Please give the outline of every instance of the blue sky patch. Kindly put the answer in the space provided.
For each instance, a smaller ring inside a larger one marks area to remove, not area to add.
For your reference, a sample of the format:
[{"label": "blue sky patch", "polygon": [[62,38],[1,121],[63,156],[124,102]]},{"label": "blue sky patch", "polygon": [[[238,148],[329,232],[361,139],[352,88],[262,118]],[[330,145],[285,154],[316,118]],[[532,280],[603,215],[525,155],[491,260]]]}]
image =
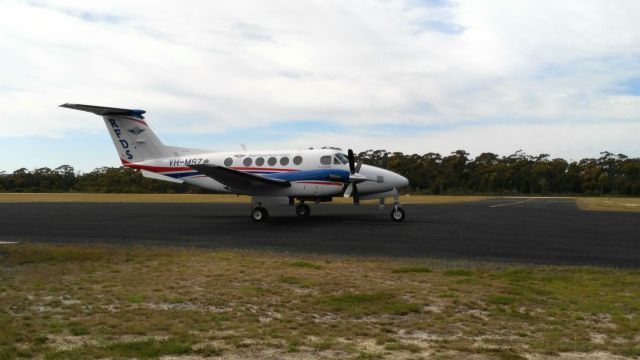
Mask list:
[{"label": "blue sky patch", "polygon": [[424,26],[429,30],[449,35],[455,35],[463,33],[465,28],[452,22],[443,21],[435,20],[429,20],[424,23]]},{"label": "blue sky patch", "polygon": [[640,77],[636,77],[632,78],[619,82],[614,88],[614,93],[626,95],[640,96]]},{"label": "blue sky patch", "polygon": [[120,16],[115,15],[98,13],[85,12],[63,11],[67,14],[81,19],[85,21],[99,23],[117,24],[125,21],[125,18]]}]

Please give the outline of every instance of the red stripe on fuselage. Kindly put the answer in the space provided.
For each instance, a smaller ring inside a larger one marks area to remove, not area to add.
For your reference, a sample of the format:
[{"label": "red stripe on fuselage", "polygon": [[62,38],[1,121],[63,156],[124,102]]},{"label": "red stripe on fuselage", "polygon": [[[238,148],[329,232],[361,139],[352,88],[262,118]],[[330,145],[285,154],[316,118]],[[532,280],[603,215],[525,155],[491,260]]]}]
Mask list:
[{"label": "red stripe on fuselage", "polygon": [[310,184],[323,185],[342,186],[343,186],[343,183],[330,182],[318,181],[297,181],[296,183]]},{"label": "red stripe on fuselage", "polygon": [[187,171],[195,171],[194,169],[187,167],[166,167],[152,166],[136,164],[127,162],[124,159],[123,162],[124,166],[132,168],[137,169],[145,170],[153,172],[166,172]]},{"label": "red stripe on fuselage", "polygon": [[288,169],[268,168],[246,167],[230,167],[231,169],[243,171],[264,171],[285,172],[291,172],[298,171],[300,170],[292,169]]}]

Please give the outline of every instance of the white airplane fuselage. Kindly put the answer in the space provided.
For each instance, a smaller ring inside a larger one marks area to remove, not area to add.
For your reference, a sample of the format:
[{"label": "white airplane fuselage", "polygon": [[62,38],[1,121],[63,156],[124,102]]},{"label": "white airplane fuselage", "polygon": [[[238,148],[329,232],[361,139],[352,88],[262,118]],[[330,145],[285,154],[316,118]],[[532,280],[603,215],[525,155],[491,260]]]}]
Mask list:
[{"label": "white airplane fuselage", "polygon": [[[173,156],[134,163],[122,159],[123,166],[147,171],[221,193],[237,193],[257,196],[300,197],[308,198],[319,197],[333,197],[342,196],[344,185],[348,182],[349,166],[345,155],[339,151],[331,149],[309,149],[307,150],[272,151],[248,151],[192,153],[182,156],[176,151]],[[291,180],[291,187],[276,189],[254,193],[233,190],[215,180],[200,173],[189,166],[203,164],[212,164],[224,166],[240,171],[258,175]],[[375,194],[384,194],[407,185],[408,181],[405,177],[384,169],[363,164],[359,172],[369,180],[357,185],[361,197],[375,198]],[[334,181],[326,181],[326,174],[335,175]],[[338,176],[344,181],[336,181]],[[326,164],[327,156],[331,160]],[[321,163],[323,156],[325,164]]]}]

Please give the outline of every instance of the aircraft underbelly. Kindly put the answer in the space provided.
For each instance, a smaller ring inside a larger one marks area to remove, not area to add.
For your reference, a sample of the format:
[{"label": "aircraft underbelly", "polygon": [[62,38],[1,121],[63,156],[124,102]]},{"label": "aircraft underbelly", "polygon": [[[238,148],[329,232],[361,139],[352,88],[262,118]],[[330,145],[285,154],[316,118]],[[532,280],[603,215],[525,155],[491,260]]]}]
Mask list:
[{"label": "aircraft underbelly", "polygon": [[[272,196],[301,197],[306,196],[341,196],[343,189],[343,183],[334,183],[334,184],[314,182],[293,182],[290,187],[284,188],[268,189],[262,189],[251,192],[246,192],[247,195]],[[208,177],[191,177],[182,179],[187,183],[221,193],[237,193],[232,189],[228,189],[222,184]],[[239,193],[245,193],[243,190]]]},{"label": "aircraft underbelly", "polygon": [[210,190],[220,193],[232,193],[224,185],[208,177],[199,176],[201,177],[195,177],[183,178],[184,182]]}]

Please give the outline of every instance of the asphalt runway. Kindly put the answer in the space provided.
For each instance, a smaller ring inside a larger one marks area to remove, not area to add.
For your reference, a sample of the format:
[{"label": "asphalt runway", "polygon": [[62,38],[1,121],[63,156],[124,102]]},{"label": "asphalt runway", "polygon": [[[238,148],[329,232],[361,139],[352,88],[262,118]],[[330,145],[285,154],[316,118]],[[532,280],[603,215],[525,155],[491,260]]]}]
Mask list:
[{"label": "asphalt runway", "polygon": [[392,223],[389,217],[390,207],[380,210],[374,205],[353,206],[325,204],[311,206],[311,217],[296,218],[293,207],[270,208],[271,217],[267,223],[255,223],[249,218],[249,204],[107,203],[0,203],[0,241],[26,241],[55,243],[124,244],[189,247],[252,249],[329,254],[444,258],[582,265],[597,265],[640,268],[640,213],[579,211],[571,199],[497,199],[482,202],[437,205],[404,205],[408,216],[403,223]]}]

